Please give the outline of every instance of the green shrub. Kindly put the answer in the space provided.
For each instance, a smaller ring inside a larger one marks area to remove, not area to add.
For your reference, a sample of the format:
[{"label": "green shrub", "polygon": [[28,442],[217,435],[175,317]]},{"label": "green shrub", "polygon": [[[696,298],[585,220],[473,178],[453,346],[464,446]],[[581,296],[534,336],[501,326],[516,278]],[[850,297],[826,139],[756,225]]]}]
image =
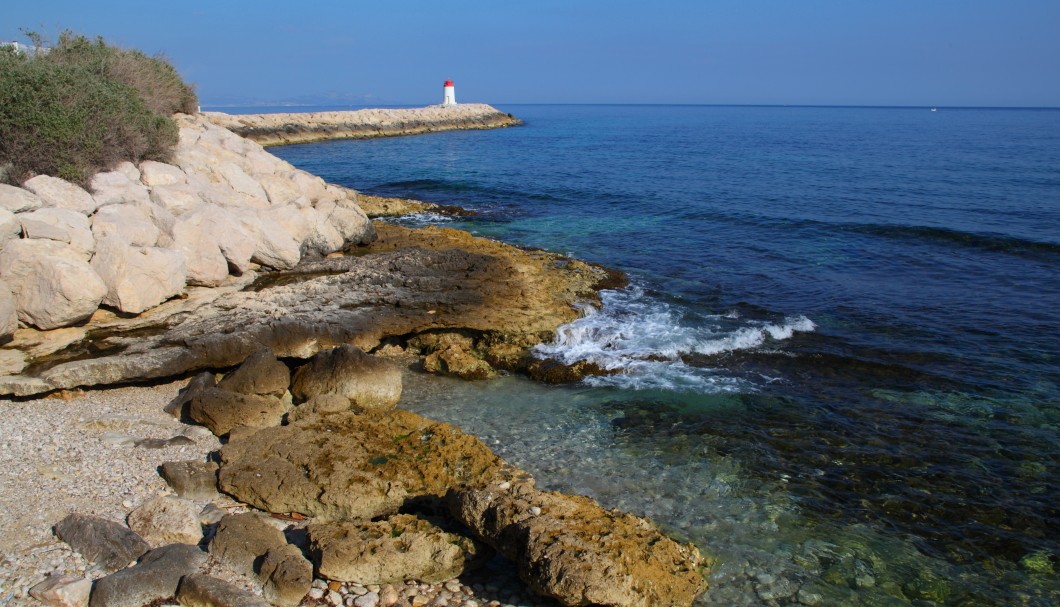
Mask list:
[{"label": "green shrub", "polygon": [[9,51],[0,52],[0,165],[11,164],[7,178],[17,183],[35,174],[53,175],[84,185],[95,173],[112,168],[121,161],[167,160],[178,139],[178,128],[168,116],[177,111],[194,111],[197,103],[193,90],[182,81],[171,66],[163,60],[108,46],[101,40],[92,42],[83,37],[64,34],[55,49],[31,58]]}]

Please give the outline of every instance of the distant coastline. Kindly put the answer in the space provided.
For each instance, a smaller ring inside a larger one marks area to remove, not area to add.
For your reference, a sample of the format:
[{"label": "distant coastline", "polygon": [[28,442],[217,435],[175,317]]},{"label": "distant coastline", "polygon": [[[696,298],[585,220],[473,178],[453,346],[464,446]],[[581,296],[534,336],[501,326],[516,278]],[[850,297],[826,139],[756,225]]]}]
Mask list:
[{"label": "distant coastline", "polygon": [[253,114],[229,114],[221,112],[203,112],[204,116],[214,123],[262,145],[278,145],[312,142],[333,139],[360,139],[420,134],[439,131],[502,128],[522,124],[518,119],[487,104],[462,104],[448,107],[436,106],[390,109],[364,109],[347,111]]}]

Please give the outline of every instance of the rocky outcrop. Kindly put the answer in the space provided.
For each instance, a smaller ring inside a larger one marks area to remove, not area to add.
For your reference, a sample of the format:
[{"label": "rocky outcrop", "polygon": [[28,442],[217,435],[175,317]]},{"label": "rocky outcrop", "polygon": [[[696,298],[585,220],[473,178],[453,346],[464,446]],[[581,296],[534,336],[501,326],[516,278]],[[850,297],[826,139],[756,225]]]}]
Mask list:
[{"label": "rocky outcrop", "polygon": [[262,396],[255,394],[243,394],[217,388],[209,388],[189,403],[188,416],[193,420],[207,427],[217,436],[227,435],[235,428],[242,426],[262,428],[278,425],[287,411],[287,404],[273,396]]},{"label": "rocky outcrop", "polygon": [[702,568],[705,563],[695,546],[679,544],[659,532],[647,520],[625,513],[606,510],[590,498],[537,490],[531,483],[502,483],[486,487],[463,487],[450,491],[447,497],[451,514],[483,540],[514,561],[519,567],[520,577],[536,591],[555,598],[567,605],[590,605],[616,607],[685,607],[707,588]]},{"label": "rocky outcrop", "polygon": [[233,115],[208,111],[204,116],[215,123],[262,145],[274,145],[344,138],[370,138],[416,134],[452,130],[501,128],[521,124],[519,120],[486,104],[461,104],[453,106],[435,106],[407,109],[370,109],[351,111],[275,114]]},{"label": "rocky outcrop", "polygon": [[219,382],[218,387],[227,391],[264,396],[282,397],[290,385],[290,372],[287,366],[278,360],[268,348],[262,348],[249,357],[235,370],[227,375]]},{"label": "rocky outcrop", "polygon": [[303,514],[320,520],[367,519],[394,512],[408,500],[425,496],[442,497],[451,487],[466,483],[486,482],[502,472],[501,461],[479,440],[448,424],[438,423],[406,411],[395,410],[381,416],[340,413],[321,418],[312,417],[286,426],[265,429],[254,434],[253,440],[232,441],[221,450],[220,488],[242,501],[269,512]]},{"label": "rocky outcrop", "polygon": [[[204,369],[233,367],[264,346],[281,358],[304,358],[347,343],[368,352],[385,344],[398,344],[424,356],[449,347],[457,337],[465,352],[497,369],[521,370],[529,363],[529,348],[552,337],[556,328],[580,316],[576,306],[597,301],[596,288],[613,284],[613,275],[601,268],[542,251],[527,251],[446,228],[407,229],[378,223],[378,240],[362,250],[361,255],[304,262],[292,271],[274,273],[252,282],[252,274],[213,289],[187,289],[187,298],[169,301],[132,319],[97,315],[97,319],[61,340],[35,345],[30,378],[0,384],[0,392],[28,394],[32,392],[163,377]],[[86,348],[99,353],[94,359],[82,356]]]}]

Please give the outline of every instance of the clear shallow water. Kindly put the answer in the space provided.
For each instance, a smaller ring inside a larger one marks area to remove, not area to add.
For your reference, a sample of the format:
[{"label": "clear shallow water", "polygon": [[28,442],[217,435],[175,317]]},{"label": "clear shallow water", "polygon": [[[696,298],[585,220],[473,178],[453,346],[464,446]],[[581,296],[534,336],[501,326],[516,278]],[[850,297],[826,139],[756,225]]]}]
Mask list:
[{"label": "clear shallow water", "polygon": [[377,194],[405,196],[475,209],[481,216],[449,224],[510,242],[562,251],[628,271],[634,287],[606,295],[604,310],[562,329],[547,355],[592,359],[627,372],[574,387],[544,388],[514,378],[482,384],[426,384],[406,391],[405,405],[500,442],[496,448],[555,487],[589,493],[606,503],[646,514],[722,558],[705,604],[783,604],[797,600],[799,587],[831,604],[1057,604],[1060,600],[1058,531],[1060,476],[1060,111],[622,106],[505,106],[528,123],[520,128],[367,141],[340,141],[274,148],[274,153],[331,181]]}]

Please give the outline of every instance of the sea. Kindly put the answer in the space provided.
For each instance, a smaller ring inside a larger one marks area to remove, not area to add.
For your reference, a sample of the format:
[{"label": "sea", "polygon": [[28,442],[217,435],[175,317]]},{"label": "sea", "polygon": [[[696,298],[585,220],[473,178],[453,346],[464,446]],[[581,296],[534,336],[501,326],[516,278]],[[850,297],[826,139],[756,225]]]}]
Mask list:
[{"label": "sea", "polygon": [[474,217],[419,216],[401,220],[412,225],[442,224],[517,245],[549,249],[626,272],[631,286],[602,293],[603,307],[588,307],[537,353],[571,362],[588,359],[619,373],[565,386],[545,386],[514,376],[476,383],[415,375],[407,380],[402,406],[477,434],[505,458],[535,474],[541,487],[588,495],[606,505],[649,517],[673,537],[694,543],[715,561],[701,605],[1060,605],[1060,109],[606,105],[501,105],[524,122],[521,127],[360,141],[346,140],[270,148],[271,152],[327,180],[373,194],[411,198],[472,209]]}]

